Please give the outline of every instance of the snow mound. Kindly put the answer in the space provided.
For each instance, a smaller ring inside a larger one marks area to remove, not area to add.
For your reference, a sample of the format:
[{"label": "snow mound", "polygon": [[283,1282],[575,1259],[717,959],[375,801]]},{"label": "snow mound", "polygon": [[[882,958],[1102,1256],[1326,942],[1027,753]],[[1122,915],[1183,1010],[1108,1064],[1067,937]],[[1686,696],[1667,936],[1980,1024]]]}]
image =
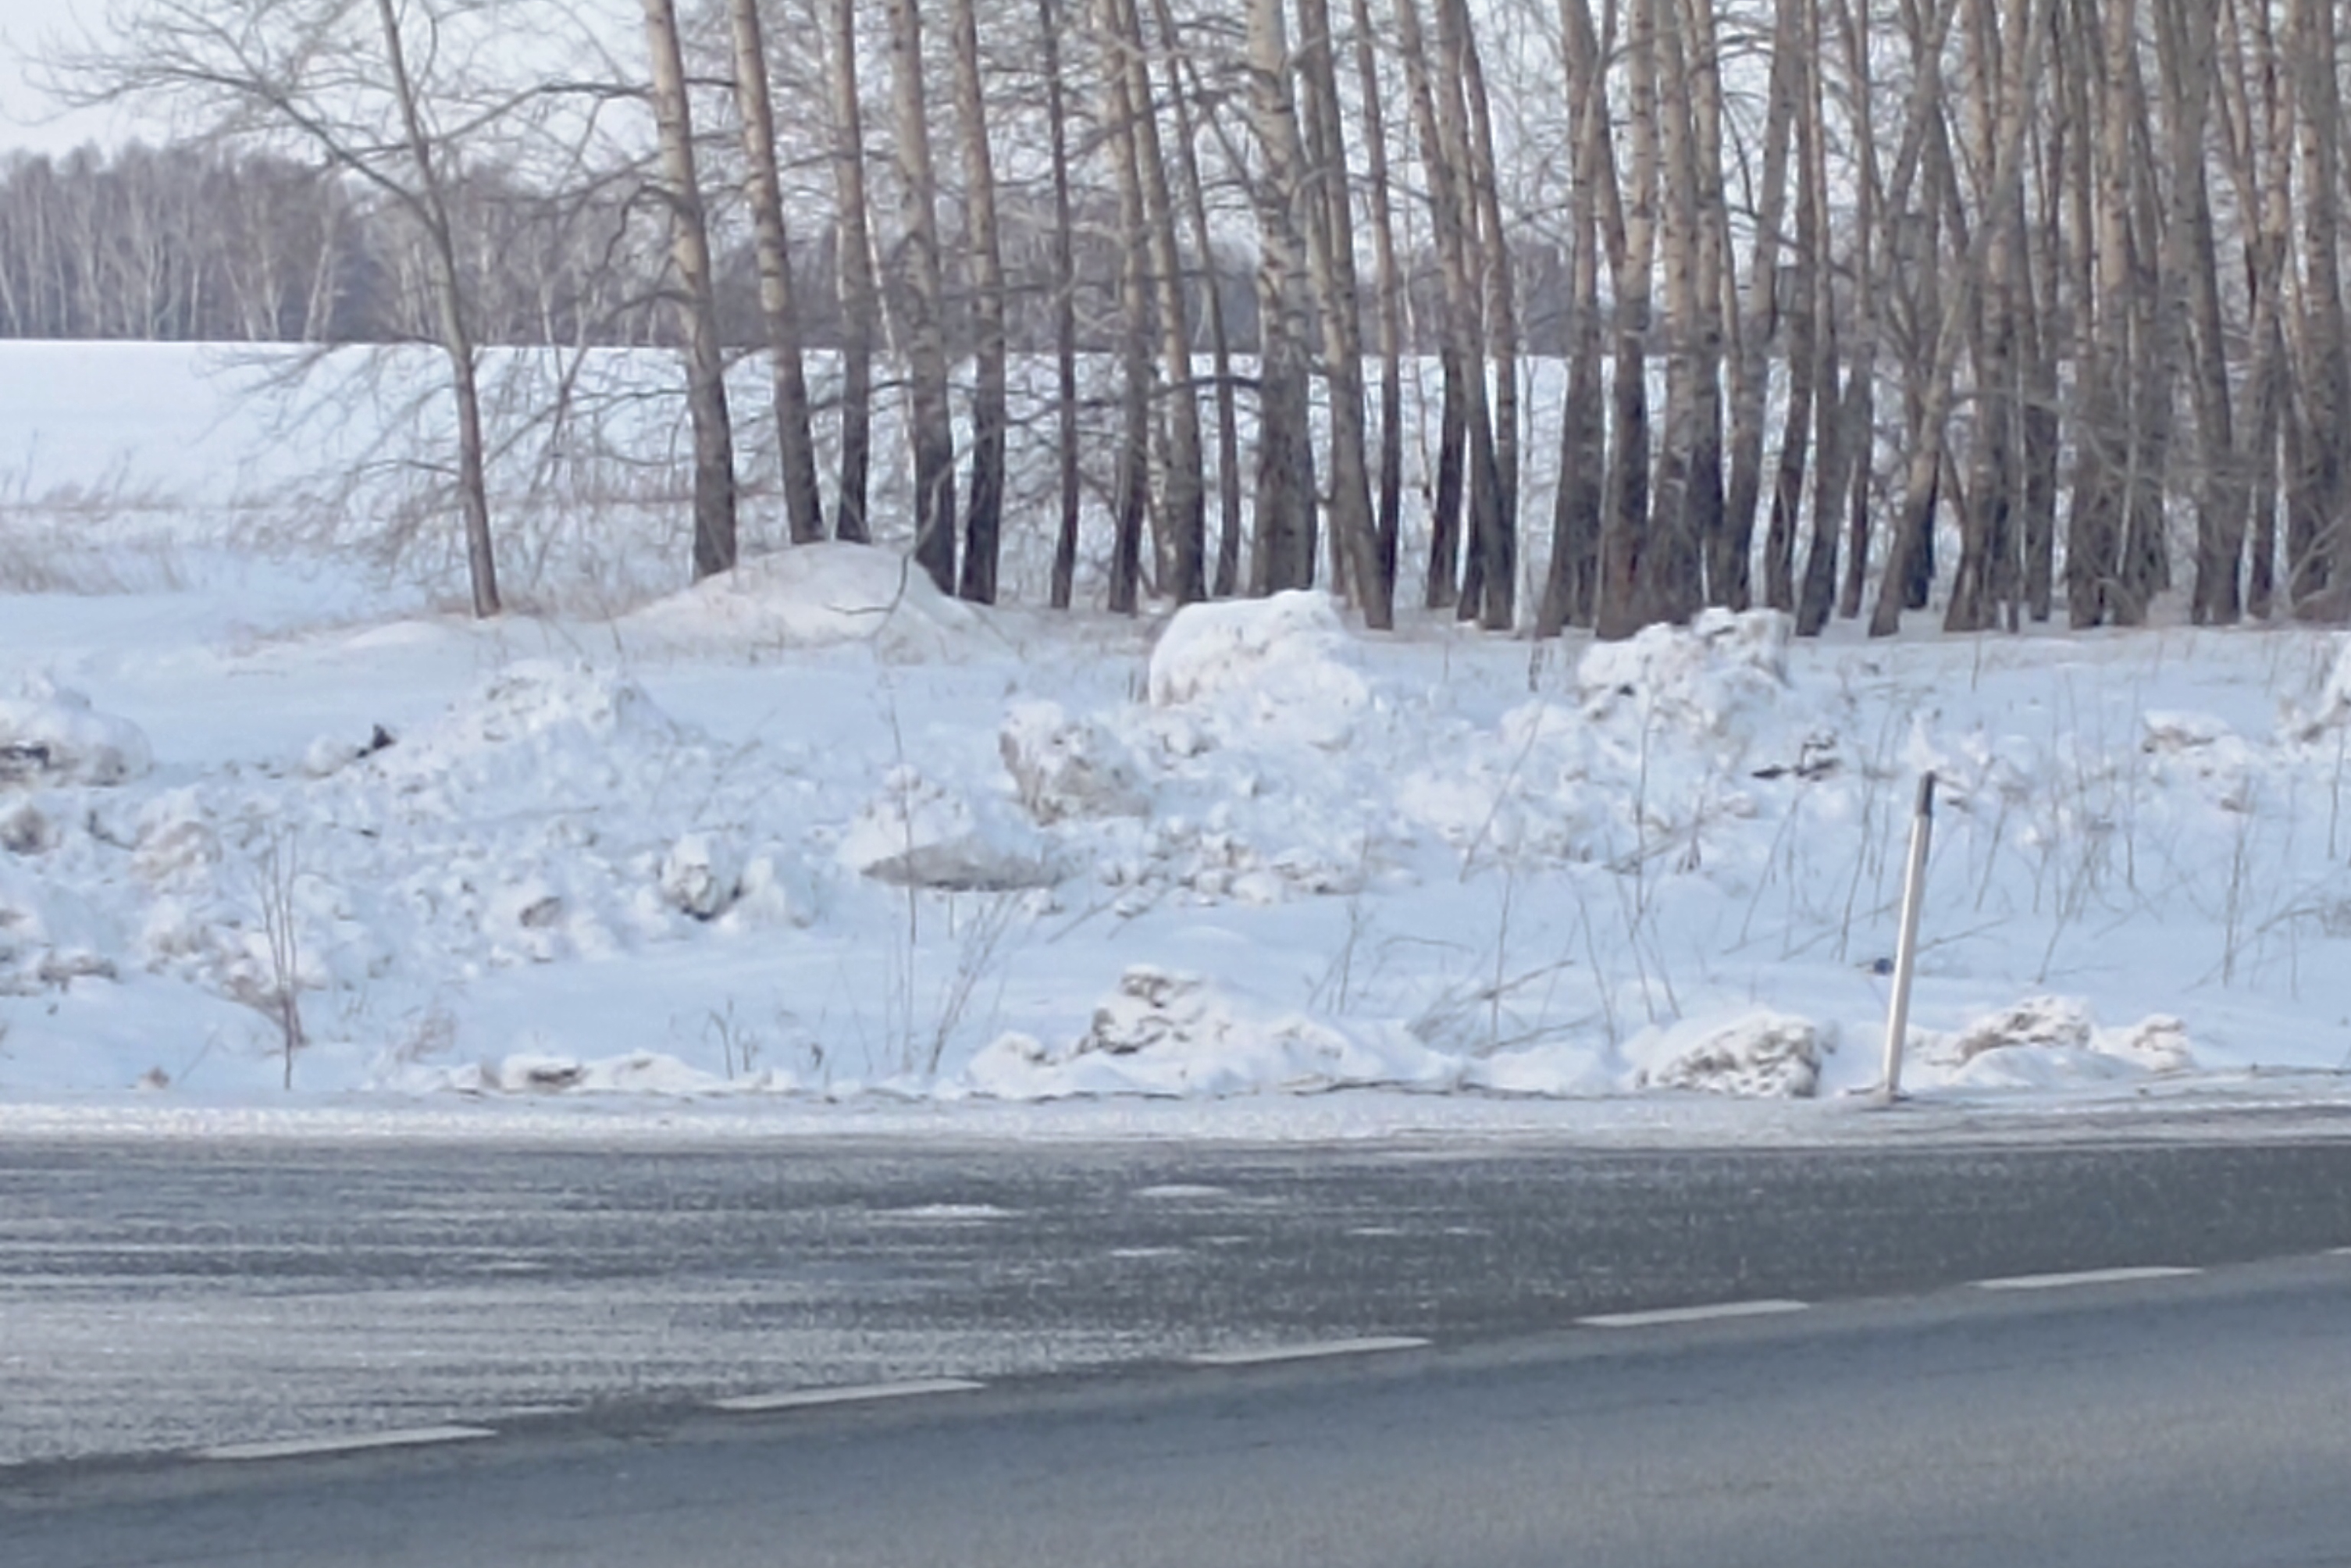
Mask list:
[{"label": "snow mound", "polygon": [[959,1085],[972,1095],[1011,1100],[1123,1095],[1193,1098],[1272,1092],[1301,1093],[1373,1085],[1439,1092],[1458,1086],[1461,1064],[1402,1035],[1365,1040],[1299,1013],[1255,1017],[1199,977],[1149,966],[1128,967],[1115,991],[1099,1005],[1083,1037],[1057,1049],[1023,1034],[1006,1034],[976,1054]]},{"label": "snow mound", "polygon": [[799,1087],[789,1075],[768,1071],[743,1080],[726,1079],[695,1068],[673,1056],[646,1050],[590,1061],[544,1051],[513,1053],[500,1060],[450,1068],[411,1068],[394,1076],[389,1086],[410,1092],[512,1095],[546,1095],[577,1093],[646,1094],[680,1097],[746,1092],[791,1092]]},{"label": "snow mound", "polygon": [[2183,1020],[2170,1015],[2154,1014],[2125,1029],[2098,1028],[2087,1004],[2077,998],[2036,995],[1980,1018],[1947,1035],[1929,1036],[1921,1053],[1926,1061],[1953,1071],[1955,1078],[1983,1087],[2000,1084],[2039,1085],[2064,1081],[2069,1069],[2080,1077],[2111,1077],[2119,1071],[2173,1072],[2192,1070],[2196,1064]]},{"label": "snow mound", "polygon": [[1291,590],[1261,601],[1233,601],[1186,606],[1171,620],[1153,651],[1148,670],[1148,697],[1155,708],[1205,708],[1255,728],[1327,748],[1342,747],[1351,738],[1354,720],[1372,702],[1364,677],[1346,662],[1351,643],[1337,611],[1326,593]]},{"label": "snow mound", "polygon": [[954,891],[1002,891],[1049,886],[1061,880],[1061,871],[1034,831],[985,803],[951,791],[911,766],[902,765],[891,770],[880,793],[852,821],[839,845],[839,859],[847,868],[885,883]]},{"label": "snow mound", "polygon": [[1788,685],[1792,620],[1782,612],[1764,611],[1738,612],[1717,608],[1703,611],[1688,628],[1653,624],[1625,642],[1594,643],[1581,659],[1576,674],[1577,694],[1588,711],[1604,716],[1627,702],[1637,705],[1637,712],[1696,735],[1727,734],[1734,723],[1769,711]]},{"label": "snow mound", "polygon": [[1636,1066],[1635,1087],[1690,1090],[1745,1098],[1809,1098],[1817,1092],[1823,1054],[1834,1046],[1817,1025],[1804,1019],[1758,1009],[1729,1019],[1697,1019],[1647,1030],[1626,1044],[1625,1054]]},{"label": "snow mound", "polygon": [[110,955],[120,947],[110,920],[78,895],[43,878],[0,862],[0,995],[32,995],[83,978],[115,978],[118,970]]},{"label": "snow mound", "polygon": [[1041,825],[1073,819],[1149,815],[1150,805],[1127,749],[1095,721],[1071,718],[1057,703],[1030,700],[1013,705],[999,733],[999,752],[1024,809]]},{"label": "snow mound", "polygon": [[675,644],[802,648],[870,642],[877,654],[896,664],[947,661],[967,652],[986,626],[977,611],[941,593],[919,566],[893,551],[848,543],[815,543],[751,559],[622,618],[622,627]]},{"label": "snow mound", "polygon": [[0,807],[0,852],[27,857],[42,854],[57,847],[62,835],[56,822],[31,800],[19,800]]},{"label": "snow mound", "polygon": [[0,785],[67,785],[117,786],[142,778],[152,767],[152,752],[143,733],[129,721],[94,711],[86,695],[37,678],[26,683],[16,696],[0,696]]},{"label": "snow mound", "polygon": [[383,766],[394,772],[434,772],[468,755],[548,737],[582,738],[605,746],[632,743],[673,744],[678,729],[636,683],[586,665],[550,660],[526,660],[503,669],[455,705],[441,721],[403,747],[386,748]]},{"label": "snow mound", "polygon": [[2281,704],[2280,730],[2285,736],[2306,744],[2317,740],[2327,731],[2351,726],[2351,635],[2333,639],[2332,655],[2314,704],[2307,709],[2290,700]]},{"label": "snow mound", "polygon": [[724,837],[705,832],[691,832],[681,837],[664,856],[659,873],[659,887],[664,901],[679,911],[699,920],[710,920],[723,913],[736,901],[743,876],[742,858],[732,842]]},{"label": "snow mound", "polygon": [[1463,1081],[1464,1086],[1498,1094],[1552,1098],[1602,1097],[1616,1092],[1620,1086],[1606,1050],[1599,1044],[1552,1042],[1496,1052],[1469,1061]]}]

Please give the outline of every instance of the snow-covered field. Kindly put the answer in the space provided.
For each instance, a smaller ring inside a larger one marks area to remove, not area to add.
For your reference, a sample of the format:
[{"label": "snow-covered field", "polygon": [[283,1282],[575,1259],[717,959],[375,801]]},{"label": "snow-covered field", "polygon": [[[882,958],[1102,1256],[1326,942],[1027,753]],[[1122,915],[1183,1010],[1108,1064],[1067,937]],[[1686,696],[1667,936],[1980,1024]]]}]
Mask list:
[{"label": "snow-covered field", "polygon": [[[831,545],[757,558],[735,575],[615,614],[466,622],[317,562],[213,562],[156,546],[174,569],[129,592],[0,594],[0,1100],[243,1105],[284,1096],[287,989],[299,1004],[293,1096],[665,1104],[685,1095],[804,1117],[906,1112],[922,1126],[986,1122],[1008,1103],[1237,1100],[1252,1118],[1328,1115],[1317,1092],[1361,1088],[1492,1107],[1552,1100],[1834,1097],[1875,1083],[1910,800],[1921,769],[1943,779],[1906,1083],[1922,1097],[2010,1103],[2189,1091],[2335,1097],[2351,1061],[2350,638],[2300,630],[2197,631],[1798,643],[1772,615],[1717,616],[1611,647],[1491,639],[1433,618],[1373,639],[1315,594],[1123,621],[946,601],[890,552]],[[152,538],[210,526],[163,497],[136,520]],[[20,550],[57,550],[56,522],[0,511]]]}]

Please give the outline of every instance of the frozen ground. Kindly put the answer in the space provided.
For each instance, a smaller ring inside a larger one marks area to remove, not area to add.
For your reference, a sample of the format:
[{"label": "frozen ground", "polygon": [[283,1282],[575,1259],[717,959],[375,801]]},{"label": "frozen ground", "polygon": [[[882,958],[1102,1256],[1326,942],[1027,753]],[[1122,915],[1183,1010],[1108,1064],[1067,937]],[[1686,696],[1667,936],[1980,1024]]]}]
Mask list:
[{"label": "frozen ground", "polygon": [[[2335,1101],[2351,1069],[2351,822],[2344,812],[2351,640],[2297,629],[1795,643],[1773,616],[1718,617],[1612,647],[1495,640],[1431,619],[1370,639],[1311,594],[1125,622],[947,602],[888,553],[833,545],[753,559],[736,575],[613,615],[518,616],[486,627],[370,594],[362,578],[152,543],[210,526],[160,501],[131,520],[162,568],[115,593],[0,595],[0,1093],[7,1119],[235,1113],[283,1098],[287,993],[300,1013],[291,1092],[310,1105],[591,1103],[679,1113],[683,1099],[805,1118],[998,1125],[1008,1103],[1223,1102],[1255,1124],[1348,1127],[1320,1091],[1377,1091],[1374,1124],[1528,1124],[1551,1102],[1609,1103],[1608,1125],[1669,1123],[1694,1096],[1830,1100],[1875,1082],[1908,804],[1921,768],[1944,779],[1907,1082],[1924,1100],[2056,1107],[2183,1096]],[[58,548],[0,514],[22,552]],[[1702,1119],[1788,1113],[1706,1102]]]}]

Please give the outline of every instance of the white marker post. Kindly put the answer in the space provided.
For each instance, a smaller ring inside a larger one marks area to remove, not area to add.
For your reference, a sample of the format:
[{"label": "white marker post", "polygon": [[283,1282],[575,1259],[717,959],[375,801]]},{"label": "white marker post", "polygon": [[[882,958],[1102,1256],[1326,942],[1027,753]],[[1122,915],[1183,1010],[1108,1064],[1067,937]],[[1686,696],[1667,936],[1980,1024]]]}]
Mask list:
[{"label": "white marker post", "polygon": [[1931,840],[1936,775],[1930,770],[1920,778],[1909,847],[1892,990],[1887,1019],[1880,1103],[1889,1104],[1900,1098],[1900,1072],[1917,953],[1925,881]]}]

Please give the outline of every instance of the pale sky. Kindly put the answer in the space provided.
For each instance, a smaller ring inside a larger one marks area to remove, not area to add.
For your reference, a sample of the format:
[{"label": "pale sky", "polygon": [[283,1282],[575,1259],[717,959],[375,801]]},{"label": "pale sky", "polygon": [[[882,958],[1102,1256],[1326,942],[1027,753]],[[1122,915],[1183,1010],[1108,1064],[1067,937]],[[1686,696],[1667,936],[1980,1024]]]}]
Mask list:
[{"label": "pale sky", "polygon": [[89,140],[103,144],[126,139],[127,131],[109,114],[81,113],[53,121],[57,106],[25,80],[31,55],[43,47],[79,37],[82,20],[97,21],[104,15],[104,0],[0,0],[0,152],[26,149],[63,152]]}]

